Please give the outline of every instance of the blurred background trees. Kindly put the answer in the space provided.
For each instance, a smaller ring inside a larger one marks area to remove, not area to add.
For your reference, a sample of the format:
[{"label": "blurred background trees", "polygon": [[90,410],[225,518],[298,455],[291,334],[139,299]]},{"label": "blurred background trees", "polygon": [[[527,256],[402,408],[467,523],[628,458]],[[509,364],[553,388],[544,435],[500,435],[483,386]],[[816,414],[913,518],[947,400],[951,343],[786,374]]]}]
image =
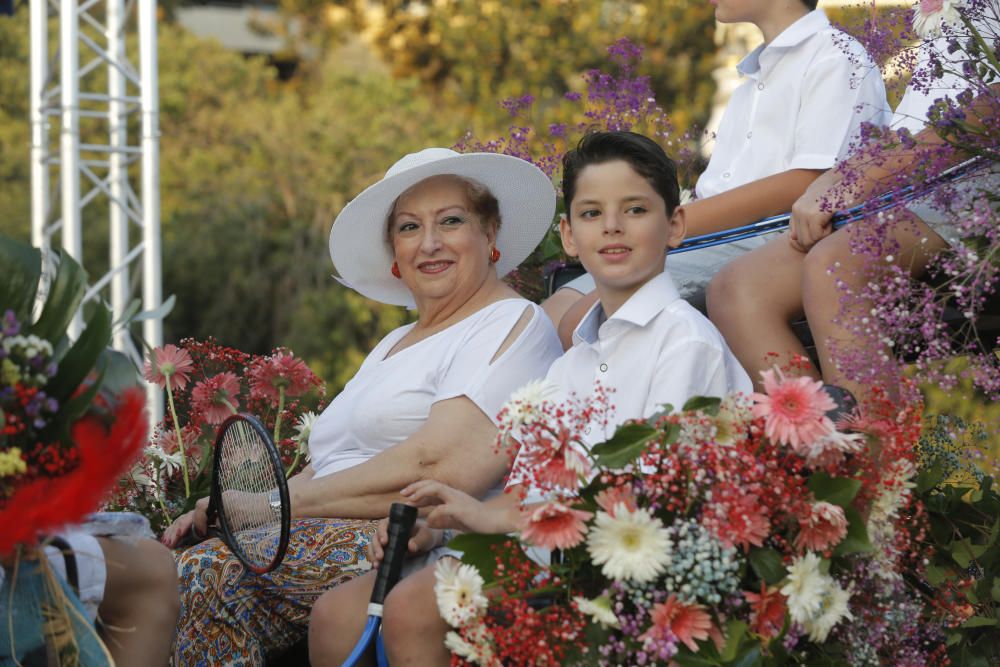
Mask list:
[{"label": "blurred background trees", "polygon": [[[712,6],[687,2],[427,0],[346,1],[280,0],[278,14],[257,28],[282,37],[288,47],[269,58],[228,51],[217,41],[196,37],[171,20],[184,1],[167,4],[159,31],[162,220],[164,295],[177,295],[176,307],[165,321],[166,339],[215,336],[221,343],[257,353],[285,344],[309,362],[336,393],[381,335],[411,317],[404,309],[373,304],[333,281],[327,245],[330,223],[343,205],[405,153],[430,145],[452,146],[470,131],[483,141],[506,132],[511,118],[498,103],[505,98],[533,94],[532,124],[579,121],[579,108],[564,104],[564,93],[583,90],[586,71],[609,66],[605,47],[625,36],[645,49],[640,73],[649,75],[658,99],[680,130],[706,122],[715,85]],[[0,231],[25,240],[30,236],[27,7],[22,5],[13,17],[0,18]],[[102,243],[88,246],[85,266],[104,266]],[[93,229],[103,235],[106,222],[96,219]]]}]

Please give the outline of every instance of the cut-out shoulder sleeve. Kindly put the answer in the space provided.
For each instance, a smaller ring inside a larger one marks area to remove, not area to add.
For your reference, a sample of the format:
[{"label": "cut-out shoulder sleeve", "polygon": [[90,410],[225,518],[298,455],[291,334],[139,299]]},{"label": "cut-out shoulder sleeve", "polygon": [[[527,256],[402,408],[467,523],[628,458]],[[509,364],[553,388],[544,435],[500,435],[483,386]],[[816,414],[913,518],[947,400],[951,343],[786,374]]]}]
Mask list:
[{"label": "cut-out shoulder sleeve", "polygon": [[495,423],[498,412],[511,393],[528,382],[545,376],[549,366],[562,352],[553,324],[537,305],[521,300],[511,300],[498,305],[471,326],[460,341],[456,341],[456,349],[450,363],[439,379],[434,401],[437,402],[465,395]]}]

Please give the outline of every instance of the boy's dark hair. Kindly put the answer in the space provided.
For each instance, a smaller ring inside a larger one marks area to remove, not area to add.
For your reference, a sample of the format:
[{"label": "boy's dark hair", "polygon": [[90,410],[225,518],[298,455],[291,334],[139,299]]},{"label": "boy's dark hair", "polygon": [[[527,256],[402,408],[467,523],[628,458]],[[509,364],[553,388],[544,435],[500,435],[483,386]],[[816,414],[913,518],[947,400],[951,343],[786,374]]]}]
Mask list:
[{"label": "boy's dark hair", "polygon": [[802,0],[802,1],[810,10],[814,10],[816,9],[818,4],[818,0]]},{"label": "boy's dark hair", "polygon": [[562,186],[565,209],[569,213],[579,175],[587,166],[621,160],[629,164],[637,173],[645,178],[665,202],[667,215],[671,215],[679,202],[679,188],[675,163],[667,155],[661,146],[646,136],[627,131],[597,131],[586,134],[575,148],[566,152],[563,158],[563,169]]}]

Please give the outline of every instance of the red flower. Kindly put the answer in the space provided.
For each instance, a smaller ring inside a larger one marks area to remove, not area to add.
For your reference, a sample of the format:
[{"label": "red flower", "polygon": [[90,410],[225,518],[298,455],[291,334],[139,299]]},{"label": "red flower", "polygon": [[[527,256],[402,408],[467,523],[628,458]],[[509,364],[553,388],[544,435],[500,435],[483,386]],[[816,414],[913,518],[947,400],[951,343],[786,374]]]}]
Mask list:
[{"label": "red flower", "polygon": [[787,608],[785,596],[777,588],[768,590],[766,583],[762,581],[760,594],[744,592],[744,595],[751,607],[750,630],[763,638],[768,639],[779,634],[783,627]]},{"label": "red flower", "polygon": [[651,616],[654,625],[642,635],[639,639],[668,639],[672,637],[683,643],[693,652],[699,651],[695,640],[708,639],[712,628],[711,618],[702,605],[694,603],[689,604],[679,601],[673,593],[665,602],[654,605]]},{"label": "red flower", "polygon": [[102,419],[89,415],[74,423],[71,433],[79,463],[72,471],[60,476],[37,479],[20,488],[8,500],[0,516],[0,554],[7,554],[16,544],[33,544],[40,534],[52,533],[96,510],[118,478],[139,454],[146,443],[147,427],[144,392],[140,389],[131,389],[122,394],[114,414],[114,422],[109,430]]},{"label": "red flower", "polygon": [[235,374],[228,372],[220,373],[197,384],[192,391],[191,396],[194,409],[208,424],[220,424],[226,419],[237,412],[239,404],[238,395],[240,388],[239,381]]},{"label": "red flower", "polygon": [[147,358],[143,373],[146,380],[156,384],[162,388],[166,387],[166,380],[169,376],[172,389],[183,390],[187,384],[191,370],[194,364],[190,355],[187,351],[172,344],[169,344],[161,348],[154,349]]},{"label": "red flower", "polygon": [[737,492],[736,497],[722,499],[712,510],[713,515],[706,523],[725,547],[742,546],[745,550],[752,546],[761,546],[770,533],[770,523],[764,508],[760,505],[757,495]]},{"label": "red flower", "polygon": [[798,518],[800,530],[795,539],[795,546],[800,550],[804,549],[821,552],[831,548],[840,542],[846,536],[848,524],[844,511],[841,507],[825,502],[817,502],[808,507],[808,516]]},{"label": "red flower", "polygon": [[755,404],[752,409],[754,417],[764,417],[766,434],[769,438],[790,446],[797,451],[803,446],[811,444],[835,430],[832,422],[824,415],[836,406],[832,398],[824,391],[822,382],[808,377],[785,378],[780,369],[761,372],[766,394],[753,393]]},{"label": "red flower", "polygon": [[635,495],[632,490],[626,487],[618,486],[605,488],[596,495],[595,500],[599,507],[614,518],[619,505],[623,506],[626,511],[630,513],[635,511],[638,507]]},{"label": "red flower", "polygon": [[283,352],[277,352],[271,356],[256,361],[251,367],[249,373],[252,396],[256,399],[265,398],[277,403],[279,399],[279,389],[284,388],[285,397],[299,396],[307,391],[319,381],[306,364],[291,354]]}]

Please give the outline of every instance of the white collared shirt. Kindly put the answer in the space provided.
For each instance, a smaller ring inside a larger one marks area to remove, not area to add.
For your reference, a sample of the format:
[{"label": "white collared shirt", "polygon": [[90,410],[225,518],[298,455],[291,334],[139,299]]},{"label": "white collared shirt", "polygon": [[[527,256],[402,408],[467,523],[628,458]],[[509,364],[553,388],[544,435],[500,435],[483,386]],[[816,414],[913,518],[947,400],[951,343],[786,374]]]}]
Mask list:
[{"label": "white collared shirt", "polygon": [[755,180],[793,169],[827,169],[846,156],[864,121],[883,126],[889,121],[890,113],[881,73],[859,42],[832,26],[822,10],[814,10],[788,27],[769,44],[759,46],[740,62],[736,69],[747,79],[733,93],[720,124],[712,156],[696,187],[698,198],[712,196]]},{"label": "white collared shirt", "polygon": [[680,297],[669,275],[662,272],[645,284],[605,321],[600,303],[595,304],[579,324],[573,335],[574,345],[550,367],[546,380],[557,386],[556,402],[574,394],[582,400],[592,396],[596,382],[615,391],[609,397],[614,410],[606,427],[595,422],[583,436],[587,444],[592,445],[610,438],[618,425],[629,419],[652,416],[669,403],[677,411],[693,396],[725,396],[734,392],[752,392],[750,378],[727,346],[720,333],[710,321]]}]

